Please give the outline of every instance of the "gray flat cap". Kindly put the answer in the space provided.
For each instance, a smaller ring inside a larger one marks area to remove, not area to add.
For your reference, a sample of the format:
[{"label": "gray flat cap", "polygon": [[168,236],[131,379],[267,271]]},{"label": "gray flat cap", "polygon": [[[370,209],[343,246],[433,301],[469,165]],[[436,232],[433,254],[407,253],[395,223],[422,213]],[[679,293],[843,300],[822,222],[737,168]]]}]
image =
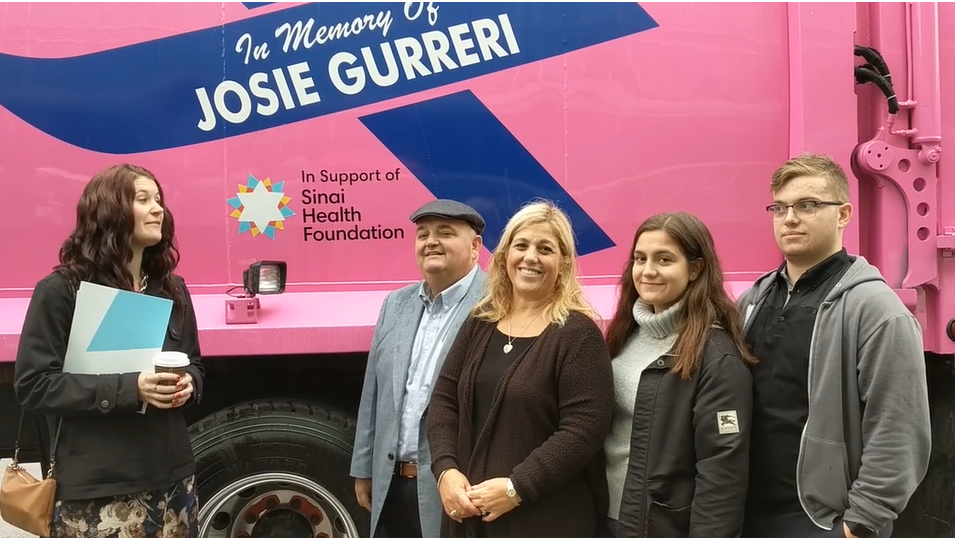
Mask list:
[{"label": "gray flat cap", "polygon": [[428,216],[445,218],[463,221],[469,224],[475,231],[479,235],[483,233],[486,224],[482,216],[473,208],[460,202],[448,199],[438,199],[424,205],[413,213],[410,217],[411,222],[416,222],[420,219]]}]

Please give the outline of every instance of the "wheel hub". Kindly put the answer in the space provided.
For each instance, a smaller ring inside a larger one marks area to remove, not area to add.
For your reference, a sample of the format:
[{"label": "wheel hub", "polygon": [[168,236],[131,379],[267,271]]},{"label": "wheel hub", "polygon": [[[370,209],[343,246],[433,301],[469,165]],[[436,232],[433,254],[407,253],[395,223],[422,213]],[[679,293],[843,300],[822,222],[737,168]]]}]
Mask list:
[{"label": "wheel hub", "polygon": [[328,490],[304,477],[282,473],[269,473],[245,478],[223,488],[204,504],[200,512],[200,537],[205,538],[357,538],[359,534],[355,525],[344,506]]}]

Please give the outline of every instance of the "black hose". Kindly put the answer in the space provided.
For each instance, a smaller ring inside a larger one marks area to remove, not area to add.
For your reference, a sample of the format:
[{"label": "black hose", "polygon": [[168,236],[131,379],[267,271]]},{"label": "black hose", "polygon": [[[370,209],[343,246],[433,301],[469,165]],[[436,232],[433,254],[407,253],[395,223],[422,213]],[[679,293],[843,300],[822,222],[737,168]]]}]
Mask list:
[{"label": "black hose", "polygon": [[878,74],[882,75],[887,83],[892,86],[890,73],[887,65],[881,54],[876,50],[872,48],[859,45],[855,45],[855,55],[862,57],[870,64],[874,67]]},{"label": "black hose", "polygon": [[864,66],[856,66],[854,69],[855,79],[858,84],[873,83],[880,89],[886,98],[888,103],[888,112],[891,114],[897,114],[899,107],[898,100],[890,83],[881,75],[874,70]]}]

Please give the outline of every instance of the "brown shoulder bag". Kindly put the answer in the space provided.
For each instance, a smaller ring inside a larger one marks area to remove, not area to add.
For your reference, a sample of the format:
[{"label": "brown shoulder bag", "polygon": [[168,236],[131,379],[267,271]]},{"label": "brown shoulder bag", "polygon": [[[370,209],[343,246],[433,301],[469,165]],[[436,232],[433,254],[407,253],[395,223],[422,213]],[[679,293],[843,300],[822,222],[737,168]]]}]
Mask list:
[{"label": "brown shoulder bag", "polygon": [[45,537],[50,536],[56,489],[56,482],[52,477],[55,464],[55,454],[63,417],[59,419],[57,429],[51,446],[49,470],[45,479],[39,481],[19,465],[19,442],[22,432],[25,413],[21,413],[14,455],[12,463],[5,469],[0,487],[0,516],[6,522],[15,527],[34,535]]}]

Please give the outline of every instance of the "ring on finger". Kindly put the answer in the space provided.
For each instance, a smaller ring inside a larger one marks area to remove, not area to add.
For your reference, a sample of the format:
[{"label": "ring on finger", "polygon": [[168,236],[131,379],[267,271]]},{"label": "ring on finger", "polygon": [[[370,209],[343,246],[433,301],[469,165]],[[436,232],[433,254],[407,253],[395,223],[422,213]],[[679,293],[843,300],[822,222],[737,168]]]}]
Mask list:
[{"label": "ring on finger", "polygon": [[452,517],[456,517],[458,512],[456,511],[458,510],[454,509],[450,511],[449,515]]}]

